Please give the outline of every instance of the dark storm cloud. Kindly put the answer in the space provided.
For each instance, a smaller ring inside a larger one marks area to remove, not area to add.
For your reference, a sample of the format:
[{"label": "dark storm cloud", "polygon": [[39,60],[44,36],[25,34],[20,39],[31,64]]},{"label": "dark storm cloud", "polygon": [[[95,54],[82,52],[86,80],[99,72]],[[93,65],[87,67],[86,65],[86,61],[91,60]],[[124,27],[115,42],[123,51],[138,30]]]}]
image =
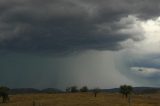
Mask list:
[{"label": "dark storm cloud", "polygon": [[91,49],[102,50],[117,50],[122,48],[119,43],[127,39],[137,40],[136,36],[129,33],[126,34],[122,33],[116,33],[120,30],[126,28],[126,24],[116,24],[116,22],[120,22],[121,18],[126,17],[129,15],[137,15],[140,19],[144,19],[152,17],[158,16],[159,4],[159,0],[150,1],[152,0],[145,0],[141,1],[135,0],[100,0],[102,1],[96,0],[60,0],[24,0],[2,0],[0,3],[0,47],[1,51],[30,52],[48,52],[55,53],[75,51],[79,51]]}]

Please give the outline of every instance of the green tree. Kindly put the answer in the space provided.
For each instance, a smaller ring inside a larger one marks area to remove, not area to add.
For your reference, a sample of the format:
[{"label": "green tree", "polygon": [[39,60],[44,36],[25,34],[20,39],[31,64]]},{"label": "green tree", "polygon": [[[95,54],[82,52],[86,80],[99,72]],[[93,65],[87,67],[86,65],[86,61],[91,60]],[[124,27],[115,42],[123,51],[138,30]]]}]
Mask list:
[{"label": "green tree", "polygon": [[0,97],[2,97],[2,102],[4,103],[8,101],[9,100],[8,91],[9,93],[9,88],[4,86],[1,86],[0,89]]},{"label": "green tree", "polygon": [[88,87],[87,86],[83,86],[80,90],[82,92],[88,92]]},{"label": "green tree", "polygon": [[133,91],[133,90],[132,86],[128,85],[121,85],[120,88],[120,93],[127,98],[128,98],[128,94],[129,96]]}]

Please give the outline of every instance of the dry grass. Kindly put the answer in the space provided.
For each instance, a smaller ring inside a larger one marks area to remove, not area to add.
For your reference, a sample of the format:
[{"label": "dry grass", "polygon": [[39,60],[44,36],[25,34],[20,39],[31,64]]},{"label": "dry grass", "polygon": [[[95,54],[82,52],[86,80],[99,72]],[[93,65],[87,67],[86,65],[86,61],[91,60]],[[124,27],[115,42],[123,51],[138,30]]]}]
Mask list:
[{"label": "dry grass", "polygon": [[[16,95],[10,96],[10,102],[8,103],[2,104],[1,102],[0,106],[33,106],[33,101],[35,101],[35,106],[128,106],[127,100],[124,98],[119,94],[101,93],[98,94],[97,97],[94,97],[93,93],[65,93],[61,94],[32,94]],[[160,106],[160,94],[151,94],[147,95],[147,94],[145,95],[133,95],[132,98],[132,102],[131,106]]]}]

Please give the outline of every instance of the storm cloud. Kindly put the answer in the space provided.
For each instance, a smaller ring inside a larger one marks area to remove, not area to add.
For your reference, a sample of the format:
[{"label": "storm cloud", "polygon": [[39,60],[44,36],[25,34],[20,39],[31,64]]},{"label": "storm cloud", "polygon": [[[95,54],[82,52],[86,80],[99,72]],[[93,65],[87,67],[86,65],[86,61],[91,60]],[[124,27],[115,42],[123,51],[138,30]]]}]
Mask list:
[{"label": "storm cloud", "polygon": [[[88,85],[93,88],[96,85],[102,87],[108,87],[119,86],[119,84],[129,83],[136,85],[148,85],[159,86],[159,82],[158,82],[160,74],[159,59],[159,44],[160,38],[158,34],[160,33],[160,20],[159,16],[160,4],[160,0],[83,0],[10,0],[0,0],[0,70],[2,73],[0,83],[6,85],[13,87],[39,87],[41,88],[49,86],[64,88],[69,85]],[[107,80],[108,85],[106,86],[105,81]],[[88,77],[91,74],[94,78]],[[12,73],[9,76],[8,73]]]},{"label": "storm cloud", "polygon": [[28,52],[48,52],[57,53],[88,50],[88,49],[103,50],[118,50],[123,48],[118,44],[127,39],[140,40],[142,34],[136,33],[138,34],[127,33],[127,31],[122,33],[118,31],[129,28],[132,21],[124,20],[124,23],[119,23],[121,19],[130,15],[135,15],[141,19],[145,19],[150,17],[154,17],[158,15],[155,11],[159,8],[157,1],[156,2],[152,2],[148,0],[141,1],[123,0],[104,0],[100,1],[96,0],[91,1],[77,0],[46,0],[45,2],[41,0],[36,1],[26,0],[16,0],[12,1],[8,0],[2,0],[0,3],[1,6],[0,11],[1,11],[0,18],[0,46],[1,50],[5,51]]}]

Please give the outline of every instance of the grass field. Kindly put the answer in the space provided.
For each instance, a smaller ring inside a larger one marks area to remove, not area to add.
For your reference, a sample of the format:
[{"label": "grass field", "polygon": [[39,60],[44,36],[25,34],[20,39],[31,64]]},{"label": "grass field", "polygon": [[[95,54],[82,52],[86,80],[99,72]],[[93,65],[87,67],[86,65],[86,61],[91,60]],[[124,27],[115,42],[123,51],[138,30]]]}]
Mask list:
[{"label": "grass field", "polygon": [[[10,102],[2,104],[1,102],[0,105],[0,106],[129,106],[127,100],[120,95],[120,94],[102,93],[98,93],[97,97],[94,97],[93,93],[64,93],[60,94],[28,94],[14,95],[10,96]],[[137,95],[133,95],[131,101],[131,106],[160,106],[160,93],[158,94],[151,94]],[[35,101],[35,105],[34,104]]]}]

